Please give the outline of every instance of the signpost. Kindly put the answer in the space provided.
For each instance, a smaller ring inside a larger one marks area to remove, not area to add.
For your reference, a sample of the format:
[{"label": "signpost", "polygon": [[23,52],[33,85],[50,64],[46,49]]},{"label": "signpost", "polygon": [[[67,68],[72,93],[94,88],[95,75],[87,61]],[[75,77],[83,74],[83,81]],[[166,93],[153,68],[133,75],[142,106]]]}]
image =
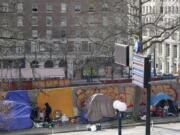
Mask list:
[{"label": "signpost", "polygon": [[151,121],[150,114],[150,106],[151,90],[149,82],[150,82],[151,65],[150,61],[150,57],[145,57],[140,55],[134,54],[133,57],[133,61],[132,72],[133,74],[132,79],[132,83],[136,85],[137,85],[142,88],[146,88],[147,90],[147,94],[146,115],[146,135],[150,135],[150,119]]},{"label": "signpost", "polygon": [[138,55],[134,54],[133,57],[132,73],[133,73],[132,79],[132,83],[138,85],[138,86],[143,88],[147,88],[149,82],[150,74],[150,66],[149,57],[145,57]]}]

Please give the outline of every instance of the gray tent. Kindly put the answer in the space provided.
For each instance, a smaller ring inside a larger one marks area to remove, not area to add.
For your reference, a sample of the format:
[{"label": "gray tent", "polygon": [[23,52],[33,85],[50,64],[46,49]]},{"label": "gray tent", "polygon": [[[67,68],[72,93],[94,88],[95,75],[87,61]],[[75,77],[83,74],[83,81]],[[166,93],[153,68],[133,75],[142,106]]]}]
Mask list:
[{"label": "gray tent", "polygon": [[113,101],[110,97],[100,94],[95,94],[93,95],[86,101],[85,105],[84,110],[86,113],[86,118],[90,121],[97,121],[103,118],[104,117],[114,117],[115,115],[115,110],[113,108]]}]

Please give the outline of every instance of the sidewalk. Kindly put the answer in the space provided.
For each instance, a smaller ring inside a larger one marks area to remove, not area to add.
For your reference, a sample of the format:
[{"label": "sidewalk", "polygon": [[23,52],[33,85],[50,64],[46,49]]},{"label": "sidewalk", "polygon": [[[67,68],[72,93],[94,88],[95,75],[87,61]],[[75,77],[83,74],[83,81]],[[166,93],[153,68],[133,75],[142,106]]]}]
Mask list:
[{"label": "sidewalk", "polygon": [[[87,131],[87,124],[65,124],[59,127],[53,128],[39,128],[25,129],[21,130],[7,131],[0,131],[0,134],[3,135],[39,135],[44,134],[42,135],[49,134],[59,133],[72,132],[83,131]],[[171,123],[176,122],[180,122],[180,117],[169,117],[165,118],[152,118],[152,122],[155,124]],[[115,120],[116,121],[106,122],[105,122],[101,124],[103,130],[104,129],[113,128],[117,128],[117,121]],[[143,125],[146,123],[144,122],[137,122],[139,123],[129,124],[124,124],[121,126],[125,127],[129,127]]]}]

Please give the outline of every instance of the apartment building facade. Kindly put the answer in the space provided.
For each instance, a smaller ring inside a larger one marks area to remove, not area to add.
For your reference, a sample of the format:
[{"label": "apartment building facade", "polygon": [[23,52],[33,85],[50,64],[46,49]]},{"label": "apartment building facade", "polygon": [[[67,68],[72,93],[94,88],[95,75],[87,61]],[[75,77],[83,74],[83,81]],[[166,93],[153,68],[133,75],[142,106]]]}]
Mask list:
[{"label": "apartment building facade", "polygon": [[[122,27],[125,23],[121,17],[125,18],[125,13],[121,6],[121,9],[123,16],[119,16],[111,11],[118,8],[113,8],[119,4],[112,2],[107,1],[85,0],[15,0],[0,0],[1,6],[1,13],[0,18],[2,18],[1,30],[0,34],[2,39],[12,39],[10,40],[2,40],[1,45],[2,56],[1,57],[1,68],[5,69],[8,68],[33,68],[34,70],[37,68],[63,68],[68,77],[72,78],[75,74],[76,70],[82,72],[82,67],[90,61],[88,65],[92,65],[95,63],[99,63],[99,67],[105,63],[104,58],[112,59],[112,53],[106,53],[109,49],[108,45],[113,46],[117,38],[113,36],[109,35],[109,33],[116,34],[118,27]],[[92,61],[94,58],[96,62]],[[121,25],[119,25],[122,20]]]},{"label": "apartment building facade", "polygon": [[[168,31],[163,34],[163,36],[168,36],[168,38],[161,43],[158,43],[153,46],[149,49],[148,53],[152,55],[153,60],[153,64],[156,64],[152,67],[156,69],[156,73],[161,74],[179,74],[180,72],[180,29],[176,29],[174,33],[172,34],[168,33]],[[180,18],[180,1],[178,0],[150,0],[150,1],[143,5],[142,10],[143,14],[157,14],[162,17],[161,18],[161,23],[167,28],[171,26],[175,26],[176,24],[174,23],[179,22],[180,22],[180,20],[176,20]],[[152,29],[146,29],[148,30],[142,34],[144,34],[143,36],[145,39],[152,36],[153,32]],[[150,15],[143,20],[147,23],[153,22],[152,21],[154,16]],[[170,36],[167,35],[171,34],[170,35]]]}]

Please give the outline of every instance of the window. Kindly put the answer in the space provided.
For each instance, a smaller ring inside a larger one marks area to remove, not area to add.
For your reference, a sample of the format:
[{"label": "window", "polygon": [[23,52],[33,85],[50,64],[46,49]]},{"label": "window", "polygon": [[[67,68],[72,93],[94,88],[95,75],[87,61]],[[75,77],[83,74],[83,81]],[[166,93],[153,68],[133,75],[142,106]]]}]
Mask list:
[{"label": "window", "polygon": [[172,40],[177,40],[177,33],[173,33],[171,36]]},{"label": "window", "polygon": [[91,5],[89,7],[89,12],[94,12],[94,7],[95,6]]},{"label": "window", "polygon": [[145,13],[145,6],[142,6],[142,13]]},{"label": "window", "polygon": [[32,16],[32,26],[38,26],[38,17],[36,16]]},{"label": "window", "polygon": [[8,3],[4,3],[6,2],[2,3],[2,11],[4,12],[8,12],[9,11],[9,7]]},{"label": "window", "polygon": [[105,16],[103,16],[103,26],[107,26],[108,24],[108,18]]},{"label": "window", "polygon": [[34,3],[32,5],[32,12],[38,12],[38,5]]},{"label": "window", "polygon": [[143,36],[148,36],[148,32],[147,29],[143,29]]},{"label": "window", "polygon": [[46,25],[48,26],[52,26],[53,24],[53,20],[52,16],[47,16],[46,19]]},{"label": "window", "polygon": [[42,52],[46,51],[45,46],[47,45],[43,42],[40,43],[40,48],[39,48],[41,52]]},{"label": "window", "polygon": [[88,46],[88,50],[89,52],[93,52],[94,51],[94,47],[93,43],[89,43]]},{"label": "window", "polygon": [[148,13],[148,6],[146,6],[146,13]]},{"label": "window", "polygon": [[65,30],[61,30],[61,38],[65,38],[66,36],[66,31]]},{"label": "window", "polygon": [[174,6],[172,6],[172,14],[174,14]]},{"label": "window", "polygon": [[177,73],[177,64],[175,63],[173,63],[173,73]]},{"label": "window", "polygon": [[67,65],[67,61],[63,59],[61,61],[60,59],[59,66],[60,67],[66,67]]},{"label": "window", "polygon": [[9,26],[8,25],[8,20],[6,19],[2,19],[1,25],[5,27]]},{"label": "window", "polygon": [[178,6],[176,6],[176,14],[178,14],[179,8],[178,10]]},{"label": "window", "polygon": [[35,60],[34,60],[30,63],[30,67],[33,68],[39,68],[39,62]]},{"label": "window", "polygon": [[170,45],[168,44],[166,44],[166,56],[169,57],[170,55]]},{"label": "window", "polygon": [[80,29],[76,29],[75,32],[75,36],[76,38],[80,38],[81,36],[81,30]]},{"label": "window", "polygon": [[46,33],[46,38],[48,39],[52,39],[52,30],[47,30]]},{"label": "window", "polygon": [[162,44],[159,44],[159,54],[162,54]]},{"label": "window", "polygon": [[23,37],[23,32],[18,32],[17,35],[18,40],[19,39],[23,39],[24,35]]},{"label": "window", "polygon": [[18,28],[19,26],[23,26],[23,17],[22,16],[18,16],[17,19],[17,24]]},{"label": "window", "polygon": [[34,53],[39,52],[39,46],[38,42],[36,42],[32,41],[31,44],[31,53]]},{"label": "window", "polygon": [[88,41],[82,41],[82,51],[87,52],[88,50]]},{"label": "window", "polygon": [[155,13],[155,7],[153,5],[152,12]]},{"label": "window", "polygon": [[163,13],[163,6],[160,6],[160,13],[164,14]]},{"label": "window", "polygon": [[46,11],[48,12],[52,12],[53,10],[53,5],[48,3],[47,5],[46,3]]},{"label": "window", "polygon": [[80,12],[81,10],[81,5],[79,4],[75,4],[75,12]]},{"label": "window", "polygon": [[173,48],[173,57],[176,58],[177,58],[177,45],[174,45]]},{"label": "window", "polygon": [[10,37],[11,35],[10,31],[8,30],[3,30],[2,35],[2,37]]},{"label": "window", "polygon": [[68,50],[69,52],[73,52],[74,48],[73,43],[73,41],[69,41],[71,42],[68,42]]},{"label": "window", "polygon": [[74,45],[74,51],[80,51],[81,49],[81,44],[79,42],[75,42]]},{"label": "window", "polygon": [[105,2],[102,6],[102,10],[105,11],[109,10],[108,9],[108,4],[106,3]]},{"label": "window", "polygon": [[167,7],[165,5],[163,10],[165,11],[162,13],[166,14],[167,12]]},{"label": "window", "polygon": [[152,13],[152,8],[153,7],[149,6],[149,12]]},{"label": "window", "polygon": [[54,50],[57,50],[55,51],[59,50],[59,45],[60,43],[59,42],[55,42],[53,43],[54,47],[53,45]]},{"label": "window", "polygon": [[162,69],[162,62],[160,61],[158,66],[161,71]]},{"label": "window", "polygon": [[32,30],[32,38],[37,38],[38,36],[38,31],[36,30]]},{"label": "window", "polygon": [[166,69],[166,73],[169,73],[169,62],[167,62]]},{"label": "window", "polygon": [[62,16],[60,20],[60,25],[62,26],[66,26],[67,25],[66,18],[65,16]]},{"label": "window", "polygon": [[66,13],[67,12],[67,8],[65,3],[61,3],[61,13]]},{"label": "window", "polygon": [[24,50],[23,46],[16,46],[16,52],[17,54],[21,54],[25,51]]},{"label": "window", "polygon": [[75,20],[74,23],[75,26],[80,26],[80,21],[81,23],[80,18],[80,16],[77,16],[73,19]]},{"label": "window", "polygon": [[91,15],[88,17],[88,22],[90,25],[95,24],[95,16]]},{"label": "window", "polygon": [[171,12],[171,8],[172,7],[168,6],[168,11],[169,15]]},{"label": "window", "polygon": [[17,11],[18,13],[22,13],[23,11],[23,3],[18,3],[17,6]]},{"label": "window", "polygon": [[53,68],[54,66],[54,64],[52,60],[47,60],[44,65],[45,68]]}]

